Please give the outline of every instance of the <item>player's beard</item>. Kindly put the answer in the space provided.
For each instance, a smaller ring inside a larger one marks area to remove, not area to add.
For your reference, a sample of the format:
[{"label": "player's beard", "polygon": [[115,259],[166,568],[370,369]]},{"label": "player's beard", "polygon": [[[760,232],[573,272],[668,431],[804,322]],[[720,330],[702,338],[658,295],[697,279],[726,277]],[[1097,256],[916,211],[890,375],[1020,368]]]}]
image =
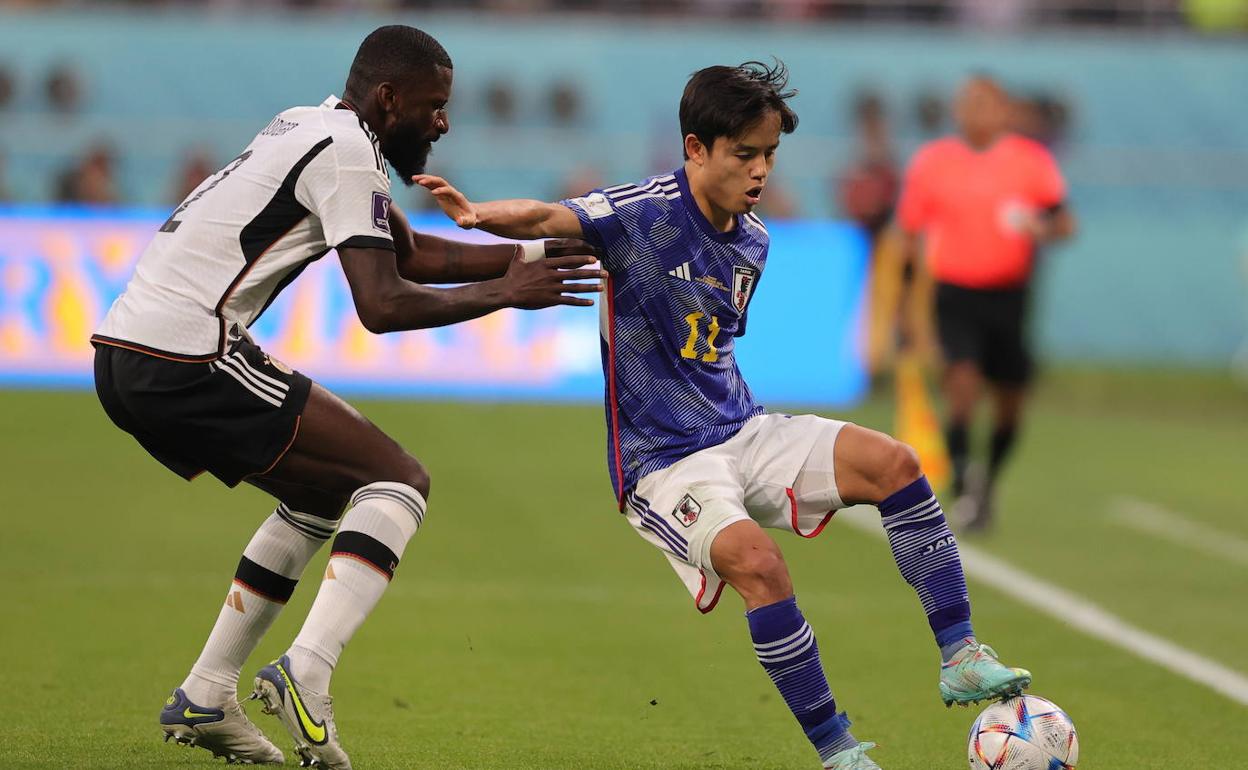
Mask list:
[{"label": "player's beard", "polygon": [[426,137],[426,131],[412,127],[399,127],[395,131],[387,148],[382,149],[387,160],[397,173],[404,184],[409,187],[413,185],[412,177],[423,173],[432,148],[431,143]]}]

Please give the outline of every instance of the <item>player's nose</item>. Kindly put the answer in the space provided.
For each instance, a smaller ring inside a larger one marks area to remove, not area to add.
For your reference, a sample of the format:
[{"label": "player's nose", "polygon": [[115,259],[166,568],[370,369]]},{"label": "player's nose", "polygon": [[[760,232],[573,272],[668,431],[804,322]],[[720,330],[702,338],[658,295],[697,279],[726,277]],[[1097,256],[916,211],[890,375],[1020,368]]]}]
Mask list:
[{"label": "player's nose", "polygon": [[450,127],[449,114],[444,108],[435,115],[434,127],[439,137],[449,133]]}]

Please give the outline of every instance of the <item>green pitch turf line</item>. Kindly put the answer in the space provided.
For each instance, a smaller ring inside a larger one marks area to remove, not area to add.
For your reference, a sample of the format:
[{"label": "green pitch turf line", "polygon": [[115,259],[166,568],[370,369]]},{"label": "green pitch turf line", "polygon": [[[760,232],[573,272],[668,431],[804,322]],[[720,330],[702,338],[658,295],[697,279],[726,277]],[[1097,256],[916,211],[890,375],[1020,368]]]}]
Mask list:
[{"label": "green pitch turf line", "polygon": [[[1184,678],[1205,686],[1242,705],[1248,705],[1248,677],[1235,670],[1128,623],[1117,616],[1067,590],[1043,580],[973,546],[959,542],[959,549],[966,574],[971,578],[987,584],[1017,601]],[[877,537],[885,537],[875,512],[864,507],[840,512],[836,518],[843,518],[857,529]]]},{"label": "green pitch turf line", "polygon": [[1248,566],[1248,541],[1231,533],[1196,522],[1154,503],[1131,497],[1120,497],[1111,501],[1111,518],[1124,526],[1197,551],[1207,555],[1212,555],[1241,566]]}]

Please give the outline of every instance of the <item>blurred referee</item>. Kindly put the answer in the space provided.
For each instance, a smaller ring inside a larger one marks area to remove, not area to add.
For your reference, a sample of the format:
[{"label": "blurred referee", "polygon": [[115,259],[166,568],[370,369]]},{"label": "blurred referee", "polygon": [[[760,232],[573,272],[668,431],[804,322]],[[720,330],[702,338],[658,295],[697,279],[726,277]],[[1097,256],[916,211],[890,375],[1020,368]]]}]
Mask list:
[{"label": "blurred referee", "polygon": [[[1070,237],[1076,225],[1067,204],[1065,182],[1051,154],[1041,145],[1009,131],[1010,98],[998,82],[985,75],[974,75],[961,86],[955,105],[959,134],[932,141],[919,149],[906,172],[897,220],[905,234],[907,259],[917,259],[921,242],[936,285],[936,311],[939,339],[946,363],[943,387],[948,413],[946,438],[954,475],[955,512],[968,529],[984,529],[992,522],[994,484],[1016,439],[1026,390],[1034,368],[1024,332],[1029,289],[1037,247]],[[985,382],[991,394],[995,414],[985,473],[972,472],[968,482],[970,425]]]}]

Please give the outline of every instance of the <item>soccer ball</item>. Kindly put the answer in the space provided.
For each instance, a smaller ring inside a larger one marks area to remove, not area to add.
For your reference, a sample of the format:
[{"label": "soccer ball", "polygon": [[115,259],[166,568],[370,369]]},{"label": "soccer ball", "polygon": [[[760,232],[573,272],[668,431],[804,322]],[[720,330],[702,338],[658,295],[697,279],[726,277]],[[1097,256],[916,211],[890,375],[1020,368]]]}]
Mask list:
[{"label": "soccer ball", "polygon": [[994,704],[983,710],[970,729],[968,751],[969,767],[973,770],[1072,770],[1078,761],[1079,747],[1074,723],[1056,704],[1039,697],[1024,694]]}]

